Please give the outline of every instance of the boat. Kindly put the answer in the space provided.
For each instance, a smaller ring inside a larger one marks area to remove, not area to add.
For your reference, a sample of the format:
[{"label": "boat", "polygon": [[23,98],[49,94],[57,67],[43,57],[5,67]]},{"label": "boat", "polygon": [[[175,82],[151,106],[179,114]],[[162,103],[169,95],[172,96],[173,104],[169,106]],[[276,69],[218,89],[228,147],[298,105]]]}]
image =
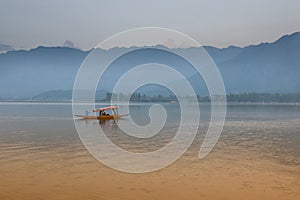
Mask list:
[{"label": "boat", "polygon": [[[118,106],[107,106],[109,107],[104,107],[97,109],[93,110],[93,112],[96,112],[100,114],[98,116],[94,115],[95,116],[87,115],[76,115],[74,116],[79,117],[83,119],[90,119],[107,120],[116,120],[129,115],[130,114],[119,115],[118,112]],[[112,112],[112,114],[106,114],[105,111],[107,110],[111,110]]]}]

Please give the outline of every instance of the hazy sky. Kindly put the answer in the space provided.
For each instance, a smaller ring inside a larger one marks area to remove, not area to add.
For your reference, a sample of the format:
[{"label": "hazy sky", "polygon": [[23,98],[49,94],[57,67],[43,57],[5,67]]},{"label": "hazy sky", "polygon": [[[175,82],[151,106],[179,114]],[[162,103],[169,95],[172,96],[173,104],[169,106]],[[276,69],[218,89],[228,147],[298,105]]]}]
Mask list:
[{"label": "hazy sky", "polygon": [[70,0],[0,0],[0,43],[11,45],[16,48],[31,48],[40,45],[53,46],[60,45],[66,40],[72,40],[79,48],[88,49],[94,47],[102,40],[112,35],[124,30],[138,27],[149,26],[155,26],[175,29],[191,36],[204,45],[210,45],[220,47],[225,47],[231,45],[244,46],[250,44],[254,44],[273,41],[285,34],[300,31],[300,0],[186,0],[182,1],[172,0],[120,0],[116,1],[112,0],[85,0],[80,1]]}]

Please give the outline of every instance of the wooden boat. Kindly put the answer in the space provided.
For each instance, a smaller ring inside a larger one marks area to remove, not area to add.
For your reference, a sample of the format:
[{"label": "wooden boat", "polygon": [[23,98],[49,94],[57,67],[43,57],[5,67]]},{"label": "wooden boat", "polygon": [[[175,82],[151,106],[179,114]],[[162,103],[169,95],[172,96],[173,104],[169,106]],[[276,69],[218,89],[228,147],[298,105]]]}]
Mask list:
[{"label": "wooden boat", "polygon": [[[80,115],[76,115],[74,116],[79,117],[83,119],[90,119],[107,120],[116,120],[121,118],[122,117],[128,116],[128,114],[123,115],[119,115],[118,112],[118,106],[107,106],[109,107],[105,107],[93,110],[93,112],[99,112],[99,114],[98,116]],[[113,114],[112,115],[106,114],[105,114],[104,110],[111,110]]]},{"label": "wooden boat", "polygon": [[94,119],[103,120],[110,120],[119,119],[123,117],[127,116],[130,114],[126,114],[122,115],[119,115],[115,116],[111,115],[107,116],[100,116],[100,119],[99,116],[90,116],[80,115],[76,115],[74,116],[79,117],[83,119],[92,119],[96,120]]}]

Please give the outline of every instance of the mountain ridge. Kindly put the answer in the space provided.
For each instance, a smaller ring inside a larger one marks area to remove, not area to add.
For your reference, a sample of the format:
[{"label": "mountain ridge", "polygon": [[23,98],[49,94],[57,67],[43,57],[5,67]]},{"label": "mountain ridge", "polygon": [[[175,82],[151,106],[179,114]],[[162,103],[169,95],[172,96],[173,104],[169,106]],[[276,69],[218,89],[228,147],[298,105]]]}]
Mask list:
[{"label": "mountain ridge", "polygon": [[[251,44],[243,46],[244,47],[234,45],[230,45],[227,47],[220,48],[209,45],[205,45],[201,46],[201,47],[206,48],[211,48],[219,50],[236,49],[242,49],[250,47],[260,46],[263,45],[272,44],[283,40],[287,38],[293,37],[295,36],[300,37],[300,31],[298,32],[299,31],[288,34],[287,34],[280,37],[274,41],[272,42],[262,42],[258,44]],[[12,48],[12,49],[6,52],[0,52],[0,56],[1,54],[5,54],[9,52],[27,51],[27,52],[35,49],[42,48],[65,48],[78,50],[84,52],[89,52],[93,50],[94,48],[89,49],[87,50],[83,50],[77,47],[73,46],[74,47],[67,46],[61,45],[63,46],[46,46],[40,45],[38,46],[33,48],[27,49],[20,49],[16,50]],[[163,44],[161,45],[145,46],[141,46],[121,47],[113,47],[107,50],[103,49],[100,49],[106,51],[113,49],[127,49],[132,48],[147,47],[151,48],[152,47],[162,46],[168,49],[188,49],[199,48],[199,47],[195,47],[179,48],[169,48],[165,46]],[[11,47],[10,45],[6,45],[4,46],[8,46]],[[65,42],[69,41],[70,40],[66,40]],[[3,45],[5,44],[0,44],[1,45]]]},{"label": "mountain ridge", "polygon": [[[283,36],[271,43],[263,43],[256,45],[251,45],[244,47],[240,47],[230,46],[226,48],[219,48],[208,46],[204,46],[204,48],[214,61],[219,69],[224,81],[227,93],[254,92],[281,92],[300,92],[300,81],[298,75],[300,72],[300,32],[296,32],[292,34]],[[85,51],[79,49],[66,47],[48,47],[40,46],[34,49],[9,51],[5,53],[0,53],[0,65],[1,69],[0,80],[0,97],[30,97],[46,91],[60,89],[71,89],[78,69],[82,62],[91,50]],[[199,82],[197,78],[191,77],[189,79],[200,94],[206,90]],[[185,51],[191,55],[196,56],[199,50],[198,46],[184,49],[176,49],[173,51]],[[126,49],[126,47],[114,48],[108,50],[99,49],[105,53],[109,52],[118,53]],[[124,62],[119,64],[125,67],[129,67],[131,63]],[[140,60],[147,58],[146,54],[141,54]],[[133,49],[138,47],[130,47]],[[112,83],[108,81],[108,85]]]}]

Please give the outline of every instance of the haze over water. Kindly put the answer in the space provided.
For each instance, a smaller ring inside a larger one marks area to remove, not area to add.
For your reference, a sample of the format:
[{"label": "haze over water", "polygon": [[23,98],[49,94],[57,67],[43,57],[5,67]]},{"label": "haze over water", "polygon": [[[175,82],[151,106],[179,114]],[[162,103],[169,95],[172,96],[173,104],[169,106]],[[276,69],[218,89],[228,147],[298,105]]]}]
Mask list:
[{"label": "haze over water", "polygon": [[[224,129],[220,138],[212,152],[202,160],[197,157],[208,125],[210,107],[206,105],[200,105],[201,119],[198,134],[192,145],[184,155],[173,164],[159,171],[143,174],[131,174],[119,172],[105,166],[91,156],[81,142],[75,128],[70,104],[54,104],[0,103],[0,110],[0,199],[169,199],[300,199],[300,107],[293,105],[251,105],[239,104],[229,105]],[[168,103],[163,104],[169,115],[164,131],[158,136],[148,140],[129,140],[113,122],[100,123],[100,125],[112,142],[125,149],[135,152],[143,152],[152,151],[160,148],[172,139],[180,120],[177,116],[179,108],[177,104]],[[133,104],[130,111],[133,118],[139,125],[144,125],[150,122],[146,112],[150,104]],[[99,125],[99,121],[89,120],[81,120],[87,127]],[[126,124],[127,118],[121,121]]]}]

